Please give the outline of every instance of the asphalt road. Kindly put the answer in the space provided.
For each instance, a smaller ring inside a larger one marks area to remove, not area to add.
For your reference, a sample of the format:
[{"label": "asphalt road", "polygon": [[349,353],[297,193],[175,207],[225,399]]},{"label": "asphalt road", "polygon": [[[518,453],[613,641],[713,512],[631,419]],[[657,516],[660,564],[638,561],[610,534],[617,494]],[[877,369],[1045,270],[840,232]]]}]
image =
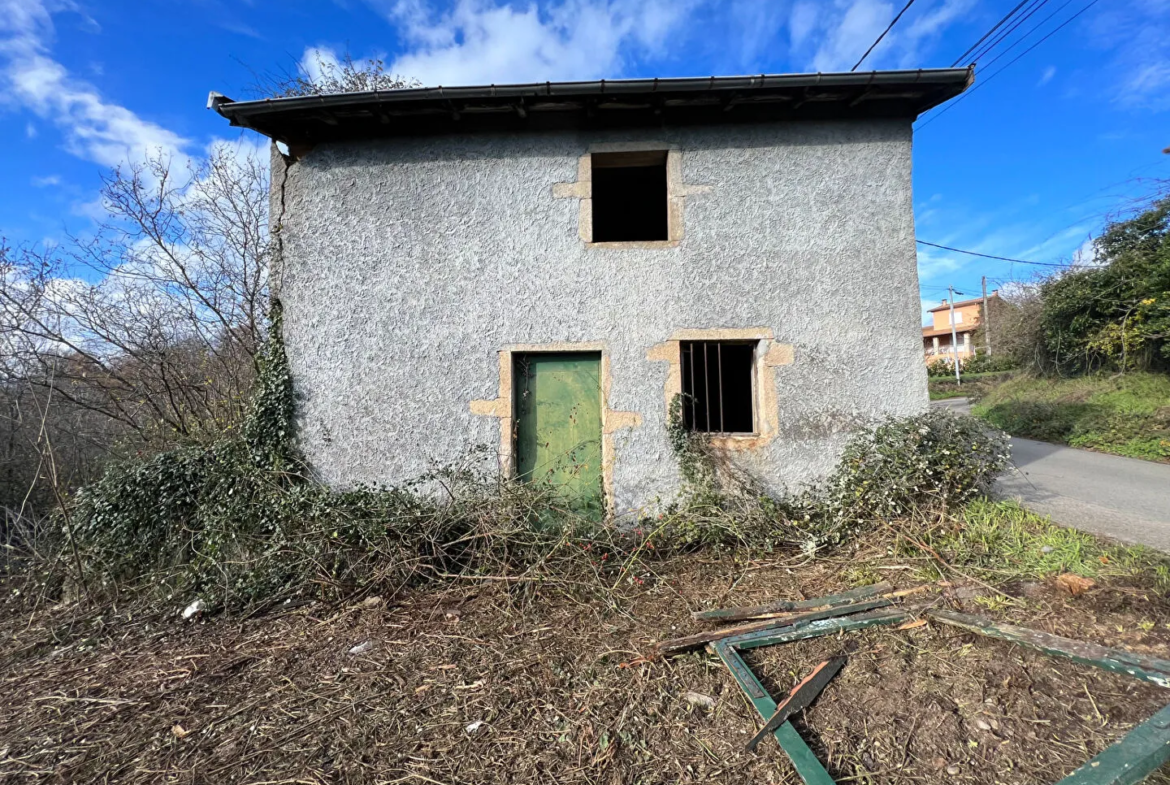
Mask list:
[{"label": "asphalt road", "polygon": [[[1012,467],[997,484],[997,493],[1003,497],[1016,499],[1035,512],[1047,515],[1055,522],[1130,543],[1145,545],[1170,552],[1170,465],[1127,458],[1012,437]],[[969,414],[966,399],[950,399],[932,404]]]}]

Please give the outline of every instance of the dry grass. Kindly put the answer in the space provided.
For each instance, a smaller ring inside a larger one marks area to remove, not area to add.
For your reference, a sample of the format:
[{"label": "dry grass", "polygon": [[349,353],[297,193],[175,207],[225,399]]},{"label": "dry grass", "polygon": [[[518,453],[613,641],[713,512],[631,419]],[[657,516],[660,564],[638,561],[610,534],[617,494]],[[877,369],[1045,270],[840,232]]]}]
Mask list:
[{"label": "dry grass", "polygon": [[[692,554],[645,566],[611,591],[558,582],[467,581],[405,595],[392,605],[366,600],[346,606],[309,605],[249,619],[219,618],[187,623],[122,609],[95,616],[69,606],[29,613],[11,603],[0,624],[0,777],[8,781],[234,783],[531,783],[799,782],[780,750],[769,741],[754,755],[742,749],[759,721],[719,662],[704,653],[631,665],[654,641],[699,629],[688,615],[693,609],[829,593],[857,582],[859,566],[904,586],[914,583],[922,565],[899,556],[891,534],[816,562]],[[825,655],[848,649],[851,662],[796,725],[840,782],[1044,783],[1070,771],[1170,700],[1167,691],[945,628],[928,626],[913,630],[880,630],[759,650],[748,659],[774,693],[785,690]],[[972,612],[1001,616],[1050,631],[1165,656],[1170,647],[1170,602],[1138,581],[1115,577],[1076,599],[1060,593],[1051,581],[1004,586],[1008,599],[951,578],[937,601]],[[689,691],[713,697],[713,710],[691,705],[683,696]],[[348,653],[368,640],[368,651]]]}]

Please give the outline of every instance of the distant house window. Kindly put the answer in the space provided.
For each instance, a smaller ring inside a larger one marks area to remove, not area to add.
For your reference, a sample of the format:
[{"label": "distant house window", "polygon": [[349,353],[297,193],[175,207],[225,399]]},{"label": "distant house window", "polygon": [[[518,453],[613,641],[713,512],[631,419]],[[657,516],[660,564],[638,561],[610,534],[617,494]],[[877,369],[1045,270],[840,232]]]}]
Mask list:
[{"label": "distant house window", "polygon": [[950,317],[949,324],[959,324],[963,322],[963,316],[962,312],[954,312]]},{"label": "distant house window", "polygon": [[712,433],[745,434],[755,433],[754,398],[752,382],[756,342],[682,341],[680,345],[682,385],[682,411],[685,428],[692,431]]},{"label": "distant house window", "polygon": [[591,155],[592,183],[592,242],[662,241],[668,239],[668,212],[666,151],[649,151],[645,152],[595,153]]}]

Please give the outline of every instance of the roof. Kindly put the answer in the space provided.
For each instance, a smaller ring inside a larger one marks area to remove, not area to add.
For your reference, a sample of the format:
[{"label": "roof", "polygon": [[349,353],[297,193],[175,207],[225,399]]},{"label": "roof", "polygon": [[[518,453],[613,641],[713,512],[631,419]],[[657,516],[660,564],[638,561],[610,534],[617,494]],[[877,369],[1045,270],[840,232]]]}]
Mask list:
[{"label": "roof", "polygon": [[[958,308],[971,305],[982,304],[983,298],[981,297],[966,300],[953,302],[953,307]],[[929,310],[928,313],[931,313],[944,310],[949,310],[952,306],[952,304],[944,302],[944,303]],[[988,296],[987,300],[998,299],[998,294],[994,292]]]},{"label": "roof", "polygon": [[[952,331],[951,326],[940,328],[922,327],[922,333],[923,337],[930,337],[942,335],[951,335]],[[979,324],[967,324],[965,325],[955,325],[954,330],[955,334],[961,334],[967,332],[973,332],[978,328]]]},{"label": "roof", "polygon": [[963,92],[974,80],[973,68],[843,73],[556,82],[468,87],[433,87],[240,101],[212,92],[207,105],[237,126],[246,127],[291,145],[376,136],[648,125],[731,123],[788,119],[913,118]]}]

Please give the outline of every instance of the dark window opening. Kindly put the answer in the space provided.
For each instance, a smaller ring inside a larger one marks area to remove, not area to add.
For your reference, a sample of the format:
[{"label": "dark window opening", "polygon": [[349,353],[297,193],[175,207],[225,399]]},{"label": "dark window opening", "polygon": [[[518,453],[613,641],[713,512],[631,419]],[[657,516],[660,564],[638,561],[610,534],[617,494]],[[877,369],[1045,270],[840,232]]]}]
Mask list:
[{"label": "dark window opening", "polygon": [[591,157],[593,242],[659,241],[668,239],[666,151],[594,154]]},{"label": "dark window opening", "polygon": [[686,341],[680,343],[682,386],[682,410],[685,428],[692,431],[716,433],[754,433],[752,373],[756,344],[740,342]]}]

